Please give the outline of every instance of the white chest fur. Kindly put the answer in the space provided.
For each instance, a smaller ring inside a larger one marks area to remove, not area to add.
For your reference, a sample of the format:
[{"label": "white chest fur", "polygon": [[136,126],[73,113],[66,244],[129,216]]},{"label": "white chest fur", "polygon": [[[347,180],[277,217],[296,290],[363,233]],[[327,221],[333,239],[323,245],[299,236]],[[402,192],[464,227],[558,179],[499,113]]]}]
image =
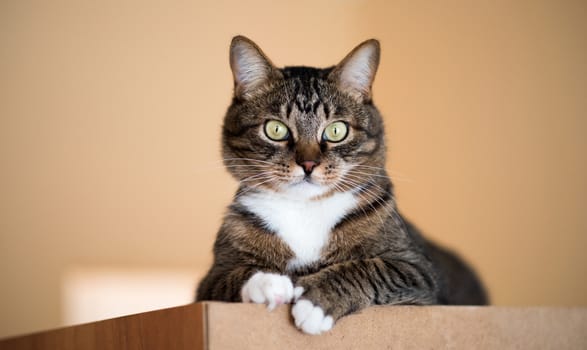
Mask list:
[{"label": "white chest fur", "polygon": [[330,197],[320,200],[294,199],[289,197],[271,193],[257,193],[243,196],[239,200],[250,211],[262,218],[269,228],[277,234],[291,249],[295,254],[295,258],[288,262],[288,267],[293,268],[311,263],[319,259],[321,251],[328,241],[332,228],[356,205],[356,201],[351,192],[346,193],[337,193]]}]

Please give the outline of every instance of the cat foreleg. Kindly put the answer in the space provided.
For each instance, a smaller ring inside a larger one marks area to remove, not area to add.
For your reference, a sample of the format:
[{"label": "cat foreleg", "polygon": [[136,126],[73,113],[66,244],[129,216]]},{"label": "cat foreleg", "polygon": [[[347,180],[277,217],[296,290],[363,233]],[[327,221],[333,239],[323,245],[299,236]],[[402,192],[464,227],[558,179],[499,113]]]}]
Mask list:
[{"label": "cat foreleg", "polygon": [[291,311],[297,327],[308,334],[317,334],[329,330],[336,321],[343,316],[355,312],[371,305],[394,304],[416,304],[420,305],[436,303],[437,283],[434,275],[428,266],[418,264],[409,260],[374,258],[358,260],[332,265],[323,269],[316,273],[301,277],[296,282],[296,287],[303,287],[303,292]]}]

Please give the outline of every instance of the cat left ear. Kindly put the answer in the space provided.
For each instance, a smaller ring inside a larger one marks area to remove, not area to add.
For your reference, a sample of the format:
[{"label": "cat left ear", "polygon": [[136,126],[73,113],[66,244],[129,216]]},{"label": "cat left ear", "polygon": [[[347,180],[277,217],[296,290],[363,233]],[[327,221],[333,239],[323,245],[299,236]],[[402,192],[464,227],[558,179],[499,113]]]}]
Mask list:
[{"label": "cat left ear", "polygon": [[380,54],[380,43],[375,39],[370,39],[360,44],[349,53],[333,70],[329,75],[329,79],[335,82],[339,89],[345,92],[361,102],[365,102],[370,100],[372,95],[371,90],[372,84],[379,64]]},{"label": "cat left ear", "polygon": [[237,98],[248,99],[257,93],[273,79],[281,77],[281,73],[271,62],[254,42],[243,36],[237,36],[232,39],[230,50],[230,65],[232,70],[234,81],[234,93]]}]

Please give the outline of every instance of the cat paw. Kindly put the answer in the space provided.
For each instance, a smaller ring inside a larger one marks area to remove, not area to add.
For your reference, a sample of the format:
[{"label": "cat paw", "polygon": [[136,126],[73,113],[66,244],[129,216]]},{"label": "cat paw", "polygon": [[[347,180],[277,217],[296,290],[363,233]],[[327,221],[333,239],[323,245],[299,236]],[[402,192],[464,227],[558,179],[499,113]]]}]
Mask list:
[{"label": "cat paw", "polygon": [[292,315],[294,319],[295,325],[305,333],[316,335],[330,330],[334,323],[332,316],[325,315],[322,308],[313,304],[309,300],[303,299],[296,302],[292,309]]},{"label": "cat paw", "polygon": [[267,304],[269,310],[273,310],[277,305],[289,303],[293,300],[294,296],[298,295],[299,291],[295,291],[291,280],[288,276],[271,273],[257,272],[245,283],[241,290],[241,297],[244,302],[249,302],[261,304]]}]

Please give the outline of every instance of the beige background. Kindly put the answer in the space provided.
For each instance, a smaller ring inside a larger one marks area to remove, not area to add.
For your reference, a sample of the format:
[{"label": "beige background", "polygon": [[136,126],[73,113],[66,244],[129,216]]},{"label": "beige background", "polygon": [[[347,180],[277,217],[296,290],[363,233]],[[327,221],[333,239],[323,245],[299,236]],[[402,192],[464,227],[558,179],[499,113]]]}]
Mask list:
[{"label": "beige background", "polygon": [[587,305],[587,219],[584,214],[587,194],[587,113],[587,7],[585,1],[379,1],[353,0],[213,2],[183,1],[40,1],[8,0],[0,2],[0,336],[57,326],[64,320],[59,297],[63,272],[77,265],[204,269],[209,264],[212,241],[235,185],[219,165],[219,130],[232,87],[226,49],[233,34],[251,36],[278,65],[301,64],[323,66],[334,64],[359,42],[370,37],[380,38],[384,53],[375,86],[375,100],[386,117],[391,155],[389,167],[395,175],[400,208],[433,238],[460,252],[476,266],[488,285],[495,305]]}]

